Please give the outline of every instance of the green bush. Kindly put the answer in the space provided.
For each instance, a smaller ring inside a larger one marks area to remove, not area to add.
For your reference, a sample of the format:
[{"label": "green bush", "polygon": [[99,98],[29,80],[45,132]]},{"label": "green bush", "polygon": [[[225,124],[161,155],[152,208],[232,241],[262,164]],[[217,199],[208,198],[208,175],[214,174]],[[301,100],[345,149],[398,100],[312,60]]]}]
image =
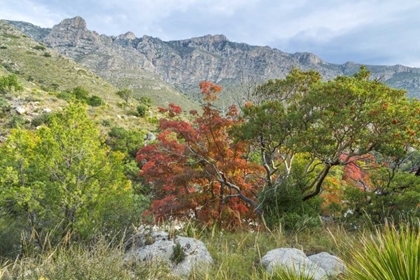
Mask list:
[{"label": "green bush", "polygon": [[51,114],[46,113],[42,113],[44,114],[39,115],[32,119],[31,124],[31,126],[36,127],[37,127],[44,124],[48,124],[49,121],[51,117]]},{"label": "green bush", "polygon": [[87,101],[89,98],[89,91],[80,86],[76,86],[72,91],[73,96],[74,95],[77,100],[83,101]]},{"label": "green bush", "polygon": [[299,230],[306,227],[316,227],[320,225],[319,215],[322,203],[322,199],[318,197],[307,201],[303,201],[300,189],[295,186],[291,186],[286,182],[276,187],[268,188],[260,194],[262,205],[263,215],[268,227],[271,228],[277,227],[280,223],[286,230],[294,229],[292,230]]},{"label": "green bush", "polygon": [[88,105],[93,106],[91,107],[95,107],[100,106],[105,104],[105,103],[101,97],[94,95],[90,97],[88,101]]},{"label": "green bush", "polygon": [[417,229],[405,225],[399,228],[393,225],[387,225],[383,231],[378,230],[372,235],[364,235],[361,239],[363,246],[362,250],[355,250],[353,253],[354,261],[350,268],[350,279],[359,280],[386,280],[390,279],[407,280],[420,279],[420,236]]},{"label": "green bush", "polygon": [[22,116],[18,115],[13,115],[7,124],[7,127],[12,128],[23,128],[24,126],[27,122]]},{"label": "green bush", "polygon": [[17,257],[22,251],[21,242],[21,231],[23,227],[24,222],[20,218],[15,216],[11,217],[7,215],[2,211],[0,211],[0,262],[2,257],[5,258],[9,258],[13,259]]},{"label": "green bush", "polygon": [[108,134],[109,136],[106,142],[113,150],[121,152],[128,155],[134,159],[138,150],[144,145],[144,133],[140,131],[134,130],[128,130],[122,127],[113,127]]},{"label": "green bush", "polygon": [[46,49],[46,47],[41,45],[36,45],[38,46],[33,47],[33,49],[38,50],[42,50],[42,51]]},{"label": "green bush", "polygon": [[102,122],[102,126],[109,127],[111,126],[111,121],[109,120],[103,120]]},{"label": "green bush", "polygon": [[4,98],[0,96],[0,117],[4,116],[9,110],[10,112],[11,107],[8,101]]},{"label": "green bush", "polygon": [[349,187],[345,189],[343,199],[346,203],[343,208],[343,212],[346,212],[342,220],[349,224],[369,225],[384,224],[387,220],[391,219],[396,223],[405,222],[407,218],[420,217],[420,213],[417,206],[420,202],[420,177],[412,173],[398,171],[393,174],[393,180],[388,185],[385,177],[389,175],[381,176],[380,171],[387,173],[386,169],[378,170],[375,176],[381,178],[376,182],[384,182],[385,187],[379,184],[375,184],[375,188],[364,190],[354,187]]},{"label": "green bush", "polygon": [[67,101],[71,101],[73,99],[73,95],[70,91],[66,90],[67,91],[63,91],[57,94],[57,98],[59,98]]},{"label": "green bush", "polygon": [[98,101],[99,103],[99,97],[94,97],[93,95],[90,99],[89,94],[89,91],[80,86],[78,86],[71,90],[67,90],[60,92],[57,96],[58,98],[66,100],[66,101],[77,100],[81,102],[87,104],[85,103],[93,102],[93,104],[97,104]]},{"label": "green bush", "polygon": [[148,106],[150,106],[152,103],[152,99],[149,97],[142,96],[140,99],[140,102]]},{"label": "green bush", "polygon": [[6,93],[7,90],[11,90],[14,88],[15,91],[19,91],[23,90],[23,88],[19,83],[16,75],[14,74],[10,74],[10,75],[2,77],[0,77],[0,92],[5,93]]},{"label": "green bush", "polygon": [[138,116],[143,117],[147,116],[148,109],[149,109],[147,105],[143,104],[139,104],[137,107],[137,110]]}]

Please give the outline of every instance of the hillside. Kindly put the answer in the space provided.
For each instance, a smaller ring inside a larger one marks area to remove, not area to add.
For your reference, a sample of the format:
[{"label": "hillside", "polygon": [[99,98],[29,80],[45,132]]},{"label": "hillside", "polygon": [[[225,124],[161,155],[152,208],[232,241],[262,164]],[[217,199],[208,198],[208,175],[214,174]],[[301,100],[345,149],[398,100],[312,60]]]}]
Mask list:
[{"label": "hillside", "polygon": [[[54,50],[30,38],[15,28],[0,20],[0,76],[15,74],[25,90],[19,92],[14,92],[3,95],[11,107],[9,119],[17,114],[15,108],[20,107],[26,112],[20,115],[28,122],[40,115],[45,111],[56,111],[67,105],[67,102],[57,96],[61,91],[70,90],[79,86],[89,91],[90,95],[97,95],[105,101],[105,105],[97,107],[89,107],[89,114],[102,125],[104,121],[110,126],[115,125],[127,127],[138,127],[145,128],[154,126],[145,119],[135,117],[132,113],[138,101],[134,100],[127,106],[122,99],[115,94],[119,89],[96,74]],[[0,124],[7,121],[3,119]]]},{"label": "hillside", "polygon": [[[29,36],[66,55],[118,86],[128,86],[134,89],[140,94],[146,94],[160,100],[164,91],[172,92],[171,85],[191,97],[197,100],[197,84],[204,79],[223,85],[230,92],[245,83],[253,83],[275,78],[283,78],[294,67],[304,70],[314,69],[322,74],[325,79],[331,79],[339,75],[352,75],[360,68],[360,64],[349,62],[342,65],[327,63],[313,53],[297,53],[291,54],[266,46],[253,46],[243,43],[230,42],[224,35],[209,35],[201,37],[167,42],[148,36],[137,37],[131,32],[115,36],[100,35],[94,31],[88,29],[85,21],[79,17],[67,19],[49,29],[37,27],[29,23],[9,21]],[[410,96],[420,97],[420,69],[400,65],[390,66],[382,66],[368,65],[367,67],[372,73],[372,78],[379,79],[392,87],[406,89]],[[166,94],[165,99],[170,95]]]},{"label": "hillside", "polygon": [[[134,34],[129,33],[113,38],[91,31],[86,28],[86,22],[80,17],[63,20],[60,24],[51,29],[40,28],[30,24],[19,22],[9,22],[34,39],[39,41],[72,59],[79,64],[91,70],[119,88],[129,88],[133,90],[135,96],[140,97],[144,96],[152,98],[153,103],[158,106],[166,106],[170,103],[175,103],[181,105],[186,111],[197,108],[197,104],[191,101],[181,94],[171,85],[165,82],[154,72],[152,63],[142,54],[132,49],[124,47],[124,42],[130,38],[134,38]],[[114,44],[115,40],[120,43]],[[194,86],[197,88],[198,83]]]}]

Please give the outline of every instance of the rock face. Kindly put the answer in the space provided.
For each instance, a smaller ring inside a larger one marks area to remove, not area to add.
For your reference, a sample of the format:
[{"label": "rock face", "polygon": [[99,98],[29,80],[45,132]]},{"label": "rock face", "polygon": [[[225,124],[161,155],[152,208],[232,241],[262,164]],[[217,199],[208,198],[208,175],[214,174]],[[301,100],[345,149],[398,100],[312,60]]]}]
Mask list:
[{"label": "rock face", "polygon": [[[146,263],[150,262],[161,261],[170,266],[173,274],[180,277],[188,277],[192,270],[205,270],[214,263],[213,259],[202,242],[193,238],[181,237],[176,237],[171,239],[168,233],[161,231],[156,232],[143,233],[133,237],[129,243],[130,248],[126,254],[126,260]],[[173,261],[174,248],[178,243],[181,248],[185,256],[181,262],[177,263]]]},{"label": "rock face", "polygon": [[[166,42],[149,36],[138,38],[131,32],[116,36],[101,35],[87,29],[86,23],[80,16],[72,19],[66,19],[51,29],[47,35],[47,29],[38,30],[32,25],[20,22],[9,22],[48,46],[56,49],[60,52],[68,56],[119,86],[128,85],[133,88],[144,86],[148,87],[148,83],[154,80],[163,80],[161,85],[168,88],[168,83],[185,93],[197,92],[197,84],[203,80],[209,80],[227,87],[235,87],[244,82],[253,82],[275,78],[283,78],[294,66],[303,70],[314,69],[322,74],[325,79],[330,79],[340,75],[351,75],[358,71],[361,65],[349,62],[341,65],[328,63],[312,53],[301,53],[289,54],[270,47],[253,46],[242,43],[231,42],[223,35],[211,35],[183,40],[170,41]],[[393,87],[407,89],[411,96],[420,96],[420,69],[407,67],[399,65],[391,66],[372,66],[366,66],[372,73],[373,78],[377,78]],[[157,86],[155,82],[149,87]]]},{"label": "rock face", "polygon": [[131,32],[116,36],[99,35],[97,32],[89,30],[84,19],[80,17],[76,17],[71,19],[66,19],[61,22],[50,29],[44,29],[27,23],[7,21],[29,36],[34,38],[48,47],[53,48],[62,54],[71,58],[79,64],[91,70],[111,83],[120,89],[125,88],[131,89],[138,97],[142,96],[151,97],[155,104],[161,106],[166,106],[170,103],[175,103],[180,104],[180,99],[185,110],[195,109],[199,106],[192,101],[185,98],[181,99],[179,92],[172,85],[165,82],[156,72],[152,62],[141,53],[131,46],[140,40]]},{"label": "rock face", "polygon": [[324,252],[307,257],[302,250],[292,248],[280,248],[269,251],[262,259],[262,264],[266,269],[270,273],[274,271],[276,267],[280,266],[288,270],[294,271],[299,275],[303,274],[308,276],[312,276],[315,280],[324,279],[328,277],[337,277],[346,273],[346,266],[342,260],[337,257]]}]

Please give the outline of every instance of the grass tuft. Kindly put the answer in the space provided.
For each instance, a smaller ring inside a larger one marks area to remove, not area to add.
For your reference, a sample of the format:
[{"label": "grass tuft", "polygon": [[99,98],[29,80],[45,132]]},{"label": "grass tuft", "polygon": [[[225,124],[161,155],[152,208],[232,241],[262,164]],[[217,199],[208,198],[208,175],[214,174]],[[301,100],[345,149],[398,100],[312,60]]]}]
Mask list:
[{"label": "grass tuft", "polygon": [[362,249],[353,253],[354,263],[350,268],[350,279],[365,280],[369,280],[373,279],[380,280],[396,279],[401,280],[407,280],[420,279],[420,236],[418,230],[409,225],[406,225],[398,227],[394,225],[386,225],[383,230],[378,229],[372,234],[365,234],[361,239],[362,245]]}]

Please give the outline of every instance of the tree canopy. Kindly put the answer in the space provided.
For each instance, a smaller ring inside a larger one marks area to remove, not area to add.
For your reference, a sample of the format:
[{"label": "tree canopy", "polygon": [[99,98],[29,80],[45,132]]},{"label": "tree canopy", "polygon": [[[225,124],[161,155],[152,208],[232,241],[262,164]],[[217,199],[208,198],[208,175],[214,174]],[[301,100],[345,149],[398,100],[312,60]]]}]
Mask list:
[{"label": "tree canopy", "polygon": [[88,238],[99,232],[110,234],[117,228],[127,226],[137,211],[134,206],[135,195],[132,191],[130,181],[123,175],[123,154],[118,152],[112,152],[104,143],[95,124],[89,119],[83,106],[72,104],[61,113],[53,115],[48,124],[35,131],[17,129],[12,131],[5,144],[0,147],[0,203],[1,209],[9,215],[17,217],[27,217],[26,221],[23,226],[30,231],[35,230],[41,237],[47,234],[60,238],[70,234],[73,238]]},{"label": "tree canopy", "polygon": [[154,186],[155,198],[152,209],[158,217],[194,213],[197,218],[212,221],[232,220],[232,215],[236,217],[236,225],[258,213],[276,213],[282,216],[280,204],[295,203],[281,200],[291,196],[301,201],[302,205],[310,205],[309,201],[328,191],[327,185],[332,183],[341,174],[339,181],[345,182],[342,168],[357,164],[364,157],[400,159],[404,157],[409,150],[417,147],[418,139],[420,105],[418,101],[406,98],[403,90],[393,89],[379,81],[370,79],[370,73],[363,67],[352,77],[340,76],[330,81],[323,81],[316,71],[303,72],[294,68],[285,79],[272,80],[257,86],[251,99],[243,106],[241,115],[234,106],[225,115],[212,104],[221,88],[209,82],[200,83],[205,102],[202,115],[194,111],[192,123],[180,116],[181,109],[173,104],[167,109],[168,117],[160,121],[161,133],[156,143],[138,151],[137,160],[143,164],[141,175]]}]

